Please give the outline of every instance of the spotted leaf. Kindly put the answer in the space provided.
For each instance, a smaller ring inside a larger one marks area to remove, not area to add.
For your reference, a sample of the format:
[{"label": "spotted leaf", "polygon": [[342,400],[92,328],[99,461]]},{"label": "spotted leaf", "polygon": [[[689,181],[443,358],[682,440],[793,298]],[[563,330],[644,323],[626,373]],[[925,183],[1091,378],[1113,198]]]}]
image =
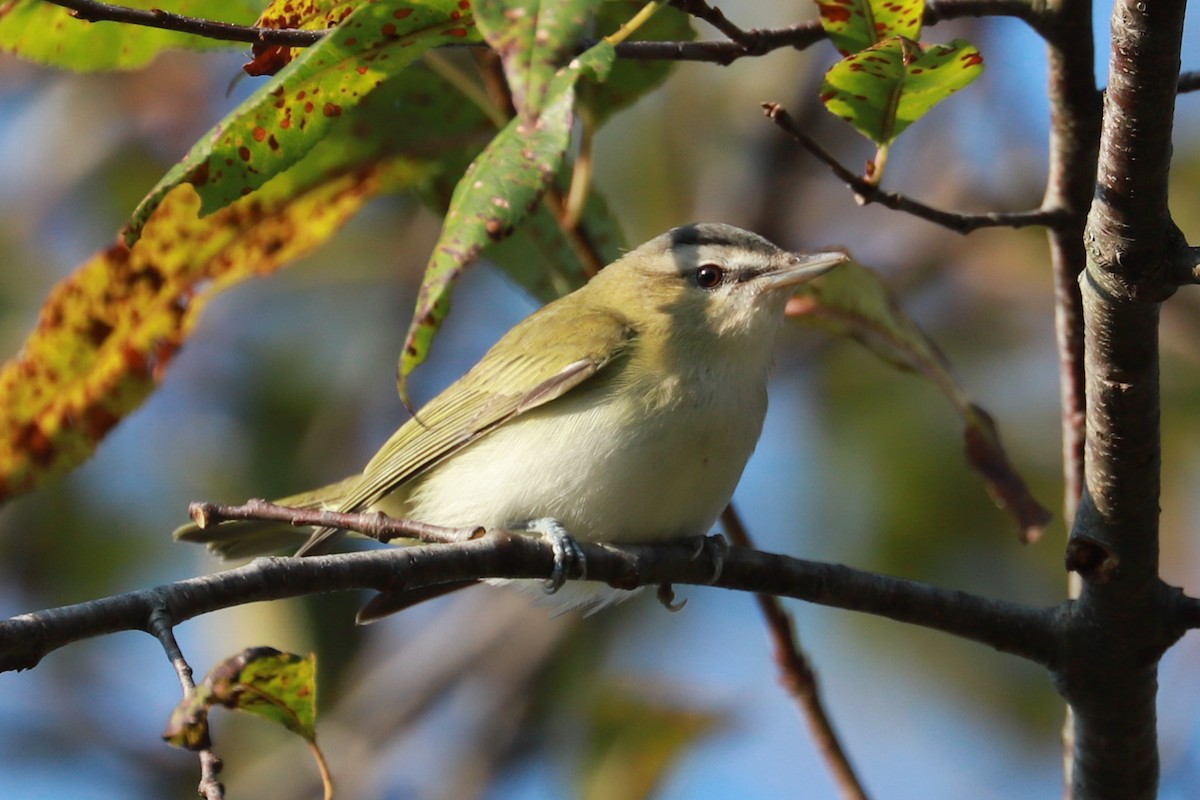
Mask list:
[{"label": "spotted leaf", "polygon": [[[67,8],[39,0],[9,0],[0,4],[0,52],[7,52],[36,63],[82,72],[136,69],[144,66],[163,50],[173,48],[205,50],[243,47],[241,43],[218,40],[150,27],[109,22],[89,22],[75,17]],[[140,9],[157,9],[180,14],[210,18],[233,24],[251,24],[261,4],[255,0],[231,0],[215,3],[211,0],[127,0],[120,5]]]},{"label": "spotted leaf", "polygon": [[301,175],[284,175],[259,192],[206,217],[199,216],[200,198],[189,184],[178,185],[165,196],[147,222],[142,238],[132,246],[120,242],[96,254],[50,292],[35,328],[19,352],[0,369],[0,501],[26,490],[83,462],[110,429],[149,395],[191,330],[207,300],[220,289],[248,277],[271,272],[321,243],[379,189],[384,171],[382,166],[365,166],[360,169],[303,180]]},{"label": "spotted leaf", "polygon": [[456,186],[443,227],[423,279],[413,320],[401,355],[398,375],[401,395],[407,403],[406,378],[425,358],[436,332],[448,312],[451,289],[459,274],[489,243],[503,239],[536,208],[545,189],[558,172],[568,144],[572,125],[576,83],[585,75],[603,79],[613,62],[616,50],[605,41],[595,45],[557,73],[546,93],[547,101],[536,121],[515,116],[471,165]]},{"label": "spotted leaf", "polygon": [[459,0],[380,0],[360,7],[331,34],[307,49],[216,126],[183,159],[170,170],[135,211],[126,233],[126,241],[132,245],[164,196],[181,183],[192,183],[201,199],[201,213],[209,213],[250,192],[295,163],[342,122],[348,111],[429,48],[445,43],[477,41],[472,19],[459,8]]},{"label": "spotted leaf", "polygon": [[527,119],[535,119],[547,101],[547,93],[556,74],[571,59],[602,0],[475,0],[475,14],[483,37],[501,57],[514,105],[519,115]]},{"label": "spotted leaf", "polygon": [[915,40],[919,40],[925,8],[925,0],[817,0],[820,21],[824,30],[836,48],[845,56],[862,51],[889,38],[900,36]]},{"label": "spotted leaf", "polygon": [[887,146],[910,125],[951,94],[969,84],[983,72],[983,60],[976,47],[960,39],[944,45],[924,46],[910,40],[898,37],[887,40],[846,58],[836,64],[827,72],[820,91],[821,100],[831,112],[846,120],[865,136],[881,146]]}]

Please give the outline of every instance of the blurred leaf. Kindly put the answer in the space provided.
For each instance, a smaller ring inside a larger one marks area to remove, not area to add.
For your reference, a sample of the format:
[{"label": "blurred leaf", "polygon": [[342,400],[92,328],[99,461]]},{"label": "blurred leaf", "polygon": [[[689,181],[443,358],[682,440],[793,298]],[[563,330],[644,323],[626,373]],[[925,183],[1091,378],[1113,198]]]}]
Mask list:
[{"label": "blurred leaf", "polygon": [[399,381],[400,396],[407,402],[406,377],[425,359],[434,336],[448,312],[451,287],[466,266],[476,259],[486,244],[505,238],[537,207],[540,198],[562,165],[574,116],[575,87],[578,80],[585,75],[603,79],[616,56],[613,46],[601,41],[560,70],[547,90],[545,107],[535,120],[517,117],[510,121],[472,164],[456,186],[442,230],[424,275],[413,320],[400,358]]},{"label": "blurred leaf", "polygon": [[983,72],[983,61],[978,49],[966,41],[956,40],[948,44],[926,46],[902,37],[896,37],[882,42],[841,60],[827,72],[820,90],[820,99],[832,113],[846,120],[865,136],[881,146],[887,146],[910,125],[951,94],[969,84]]},{"label": "blurred leaf", "polygon": [[202,685],[187,694],[173,710],[162,736],[167,743],[178,748],[194,751],[209,749],[212,745],[208,720],[208,711],[215,702],[207,686]]},{"label": "blurred leaf", "polygon": [[589,713],[590,730],[581,796],[588,800],[632,800],[651,797],[681,755],[702,738],[718,729],[725,721],[724,715],[706,710],[669,705],[660,697],[651,700],[616,686],[608,686],[601,691]]},{"label": "blurred leaf", "polygon": [[212,704],[220,704],[232,710],[239,710],[259,716],[284,727],[309,741],[315,740],[316,699],[315,654],[304,657],[267,647],[249,649],[218,664],[206,677],[205,686],[209,690]]},{"label": "blurred leaf", "polygon": [[[564,231],[559,219],[542,204],[526,219],[512,236],[488,246],[482,254],[538,299],[546,303],[582,286],[590,274],[588,258],[594,255],[603,267],[621,255],[624,239],[607,204],[598,192],[592,190],[579,223],[573,231]],[[565,168],[559,185],[568,178]]]},{"label": "blurred leaf", "polygon": [[482,36],[500,56],[517,115],[530,122],[538,117],[550,98],[550,85],[559,71],[570,59],[602,0],[475,0],[474,9]]},{"label": "blurred leaf", "polygon": [[315,157],[251,195],[208,217],[199,217],[200,199],[190,185],[179,186],[166,195],[146,224],[143,237],[131,247],[120,242],[96,254],[52,290],[44,304],[36,327],[18,354],[0,369],[0,500],[28,490],[84,461],[110,429],[147,397],[188,335],[207,300],[224,287],[249,277],[270,273],[325,241],[370,197],[379,191],[384,177],[408,170],[407,165],[368,165],[350,172],[330,171]]},{"label": "blurred leaf", "polygon": [[309,741],[314,741],[316,710],[315,654],[303,657],[266,646],[247,649],[221,662],[210,671],[203,683],[181,701],[173,712],[163,736],[170,744],[192,750],[208,748],[210,744],[207,721],[207,710],[216,705],[253,714],[278,724]]},{"label": "blurred leaf", "polygon": [[[203,50],[244,47],[242,43],[219,40],[143,26],[106,21],[88,22],[75,18],[68,9],[40,0],[12,0],[0,4],[0,50],[37,63],[82,72],[143,67],[162,51],[171,47]],[[126,0],[120,5],[140,9],[156,9],[186,15],[219,20],[226,23],[246,25],[251,24],[262,4],[261,0]]]},{"label": "blurred leaf", "polygon": [[[677,63],[664,60],[617,59],[604,83],[584,82],[579,89],[580,101],[590,109],[592,122],[597,127],[618,111],[632,104],[662,83]],[[629,41],[692,41],[697,37],[691,23],[691,16],[674,8],[665,8],[640,26]],[[610,0],[601,6],[596,19],[597,35],[607,35],[615,31],[645,4],[636,0]]]},{"label": "blurred leaf", "polygon": [[423,0],[416,2],[381,0],[358,9],[336,31],[308,49],[213,128],[181,161],[173,167],[136,209],[125,234],[128,244],[137,241],[143,226],[166,194],[182,183],[192,183],[201,199],[201,213],[207,214],[254,190],[292,165],[345,121],[345,116],[390,77],[397,75],[426,49],[448,42],[476,41],[472,20],[460,16],[457,0]]},{"label": "blurred leaf", "polygon": [[788,304],[788,315],[799,323],[858,341],[880,357],[901,368],[918,372],[933,382],[950,401],[964,422],[965,448],[969,463],[984,479],[989,492],[998,505],[1012,513],[1018,524],[1022,541],[1030,542],[1038,540],[1052,516],[1032,495],[1026,482],[1009,461],[992,418],[974,402],[953,376],[948,362],[934,343],[900,307],[886,285],[875,272],[855,262],[848,262],[812,284],[806,284]]},{"label": "blurred leaf", "polygon": [[[254,23],[256,27],[278,29],[323,30],[334,28],[343,21],[358,7],[367,0],[272,0]],[[253,59],[242,68],[250,76],[274,75],[305,49],[257,42],[252,47]]]},{"label": "blurred leaf", "polygon": [[829,0],[825,2],[817,1],[821,25],[836,48],[845,56],[860,52],[888,38],[900,36],[913,40],[919,40],[925,7],[925,0]]}]

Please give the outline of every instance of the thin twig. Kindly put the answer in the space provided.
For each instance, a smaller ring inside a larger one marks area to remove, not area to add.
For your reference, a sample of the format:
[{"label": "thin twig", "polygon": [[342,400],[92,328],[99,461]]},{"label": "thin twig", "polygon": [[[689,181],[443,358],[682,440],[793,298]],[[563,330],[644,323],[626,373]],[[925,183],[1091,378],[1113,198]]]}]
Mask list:
[{"label": "thin twig", "polygon": [[[794,620],[783,608],[777,597],[757,592],[756,598],[767,625],[775,651],[775,660],[781,672],[781,681],[797,701],[815,740],[830,769],[843,797],[849,800],[867,800],[868,796],[843,746],[823,703],[816,675],[799,642]],[[734,544],[744,547],[752,547],[752,541],[734,505],[730,504],[723,511],[721,519],[725,531]]]},{"label": "thin twig", "polygon": [[408,520],[395,519],[379,513],[341,513],[320,509],[290,508],[259,499],[253,499],[242,505],[225,505],[198,501],[189,505],[189,514],[202,530],[226,521],[263,520],[285,522],[298,527],[305,526],[320,527],[357,531],[383,543],[399,538],[415,539],[430,544],[458,543],[479,537],[486,531],[480,527],[449,528]]},{"label": "thin twig", "polygon": [[1053,228],[1066,222],[1065,214],[1056,209],[1037,209],[1015,212],[991,212],[984,214],[966,214],[934,208],[901,194],[882,190],[844,166],[810,136],[797,126],[786,110],[778,103],[764,103],[763,107],[767,116],[807,150],[830,168],[832,172],[854,192],[858,201],[863,204],[877,203],[891,209],[903,212],[961,234],[966,234],[982,228],[1003,227],[1017,228],[1036,225]]},{"label": "thin twig", "polygon": [[215,40],[277,45],[295,47],[306,47],[315,43],[327,34],[329,30],[302,30],[246,26],[187,16],[156,9],[139,9],[105,3],[98,0],[44,0],[71,10],[76,18],[89,22],[109,21],[136,25],[192,34]]},{"label": "thin twig", "polygon": [[[192,669],[183,654],[174,634],[172,617],[165,603],[154,606],[149,615],[145,629],[159,641],[176,672],[185,696],[194,691],[195,687]],[[208,800],[224,800],[224,787],[218,777],[223,765],[220,758],[208,747],[197,752],[201,768],[201,779],[197,788],[198,795]]]},{"label": "thin twig", "polygon": [[720,9],[710,5],[704,0],[672,0],[671,5],[683,12],[706,22],[722,33],[732,41],[748,47],[755,43],[754,32],[744,30],[729,20]]}]

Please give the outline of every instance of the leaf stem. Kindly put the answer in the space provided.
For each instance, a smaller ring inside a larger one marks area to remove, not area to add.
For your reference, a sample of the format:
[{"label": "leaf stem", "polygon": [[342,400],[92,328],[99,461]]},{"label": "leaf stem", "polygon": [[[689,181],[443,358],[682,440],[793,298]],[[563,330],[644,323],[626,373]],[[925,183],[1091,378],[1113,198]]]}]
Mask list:
[{"label": "leaf stem", "polygon": [[615,47],[624,41],[653,16],[664,4],[663,0],[651,0],[629,20],[623,24],[617,31],[605,37],[604,41]]}]

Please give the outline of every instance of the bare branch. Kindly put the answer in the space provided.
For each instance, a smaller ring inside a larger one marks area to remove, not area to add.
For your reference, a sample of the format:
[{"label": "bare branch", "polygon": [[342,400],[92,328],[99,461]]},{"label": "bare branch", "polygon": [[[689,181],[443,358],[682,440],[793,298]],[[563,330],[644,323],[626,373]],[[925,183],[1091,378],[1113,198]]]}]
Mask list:
[{"label": "bare branch", "polygon": [[44,0],[71,10],[76,18],[89,22],[109,21],[155,28],[192,34],[215,40],[298,47],[309,47],[327,34],[328,30],[307,30],[266,28],[238,25],[176,14],[158,9],[145,10],[110,4],[93,0]]},{"label": "bare branch", "polygon": [[671,5],[692,16],[701,19],[714,27],[732,41],[745,46],[753,42],[753,32],[748,32],[731,22],[720,9],[710,5],[704,0],[672,0]]},{"label": "bare branch", "polygon": [[[757,593],[756,598],[767,625],[775,651],[775,660],[781,672],[781,681],[797,701],[820,751],[828,764],[843,797],[849,800],[866,800],[868,796],[826,710],[820,691],[816,674],[800,644],[793,619],[783,608],[778,598],[767,594]],[[721,515],[722,525],[733,543],[742,547],[752,547],[751,539],[735,507],[730,503]]]},{"label": "bare branch", "polygon": [[903,212],[962,234],[966,234],[982,228],[997,227],[1017,228],[1036,225],[1054,228],[1066,222],[1065,214],[1057,209],[1039,209],[1017,212],[992,212],[985,214],[965,214],[937,209],[897,193],[882,190],[844,166],[810,136],[797,126],[786,110],[778,103],[764,103],[763,107],[768,117],[823,163],[854,192],[860,204],[878,203],[888,208]]},{"label": "bare branch", "polygon": [[[368,589],[395,592],[484,577],[543,578],[550,574],[555,559],[549,542],[494,530],[484,537],[457,544],[439,544],[300,558],[262,558],[240,568],[65,607],[22,615],[0,622],[0,671],[33,668],[45,654],[75,641],[126,630],[145,630],[153,609],[165,605],[176,624],[202,614],[247,603],[327,592]],[[710,557],[696,557],[692,543],[661,545],[581,545],[587,560],[589,577],[625,589],[665,583],[707,585],[787,596],[828,606],[865,612],[953,634],[1047,665],[1056,661],[1055,610],[1010,603],[835,565],[807,561],[734,547],[726,555],[720,577],[712,582],[715,566]]]},{"label": "bare branch", "polygon": [[1050,103],[1049,164],[1042,207],[1060,209],[1065,218],[1062,223],[1047,230],[1054,284],[1056,348],[1059,365],[1060,417],[1064,471],[1063,516],[1069,527],[1082,494],[1084,463],[1084,409],[1085,381],[1083,357],[1083,310],[1078,278],[1085,265],[1083,234],[1093,193],[1100,127],[1101,95],[1096,86],[1090,0],[1054,0],[1043,35],[1046,39],[1048,65],[1048,98]]},{"label": "bare branch", "polygon": [[1181,73],[1179,79],[1177,87],[1177,92],[1182,94],[1200,90],[1200,70]]},{"label": "bare branch", "polygon": [[1026,22],[1036,31],[1040,31],[1042,23],[1041,3],[1036,3],[1029,0],[927,0],[923,22],[927,25],[934,25],[941,21],[969,17],[977,18],[1002,16],[1018,18]]}]

